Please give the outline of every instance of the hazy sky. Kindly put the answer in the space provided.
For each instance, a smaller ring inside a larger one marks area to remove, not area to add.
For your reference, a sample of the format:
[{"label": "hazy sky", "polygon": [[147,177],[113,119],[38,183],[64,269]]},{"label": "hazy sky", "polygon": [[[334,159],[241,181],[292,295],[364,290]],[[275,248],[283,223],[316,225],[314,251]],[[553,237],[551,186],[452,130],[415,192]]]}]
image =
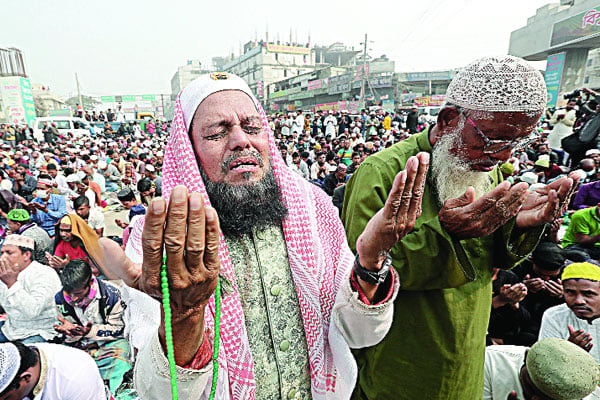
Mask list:
[{"label": "hazy sky", "polygon": [[199,0],[195,1],[119,0],[90,1],[84,0],[1,0],[0,5],[2,20],[0,27],[0,47],[18,47],[24,52],[28,72],[33,82],[45,84],[63,96],[75,92],[74,73],[78,73],[83,94],[118,94],[170,93],[170,80],[178,67],[190,59],[200,59],[205,66],[210,66],[212,57],[239,51],[240,45],[255,37],[264,38],[268,26],[269,39],[289,40],[291,28],[293,38],[305,44],[310,33],[311,44],[328,45],[337,41],[359,48],[366,32],[369,36],[371,56],[385,54],[396,62],[396,71],[417,71],[447,69],[462,66],[483,55],[507,54],[510,32],[525,25],[527,18],[534,15],[537,8],[547,4],[549,0],[505,0],[501,2],[486,0],[406,0],[358,2],[350,1],[297,1]]}]

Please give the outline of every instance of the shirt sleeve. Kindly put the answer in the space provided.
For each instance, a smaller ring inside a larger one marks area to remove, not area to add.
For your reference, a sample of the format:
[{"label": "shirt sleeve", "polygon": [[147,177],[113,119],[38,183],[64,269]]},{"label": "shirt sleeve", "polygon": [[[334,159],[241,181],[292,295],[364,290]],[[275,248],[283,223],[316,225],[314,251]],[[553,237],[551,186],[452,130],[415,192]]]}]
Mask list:
[{"label": "shirt sleeve", "polygon": [[573,209],[577,210],[579,209],[586,208],[585,201],[587,196],[588,188],[586,185],[582,185],[577,192],[577,193],[573,202]]},{"label": "shirt sleeve", "polygon": [[26,288],[22,282],[18,280],[7,291],[6,298],[2,300],[2,305],[8,315],[20,315],[32,319],[39,317],[43,309],[49,305],[54,304],[54,296],[61,286],[59,279],[54,270],[40,272],[41,276],[37,277],[34,284],[30,285]]},{"label": "shirt sleeve", "polygon": [[568,325],[566,321],[561,324],[556,317],[555,309],[549,308],[543,315],[538,338],[538,341],[545,338],[557,338],[568,339]]}]

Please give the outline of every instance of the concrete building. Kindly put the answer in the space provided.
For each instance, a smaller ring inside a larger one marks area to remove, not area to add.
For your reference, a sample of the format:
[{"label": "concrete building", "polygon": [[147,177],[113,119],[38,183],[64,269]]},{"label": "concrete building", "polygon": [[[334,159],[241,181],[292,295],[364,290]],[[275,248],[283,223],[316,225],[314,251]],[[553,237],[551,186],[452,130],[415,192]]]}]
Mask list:
[{"label": "concrete building", "polygon": [[554,102],[562,97],[563,93],[585,86],[600,87],[600,68],[598,52],[592,49],[600,48],[600,0],[563,0],[558,3],[548,4],[536,10],[536,14],[528,19],[527,25],[511,33],[509,50],[509,54],[522,57],[528,60],[549,60],[546,73],[546,80],[551,98],[550,102]]},{"label": "concrete building", "polygon": [[19,49],[13,48],[4,48],[0,47],[0,122],[23,125],[26,124],[31,124],[36,117],[36,112],[31,87],[31,83],[28,77],[24,60],[24,55]]},{"label": "concrete building", "polygon": [[63,109],[68,107],[65,100],[57,94],[51,91],[49,87],[45,85],[33,83],[31,87],[32,93],[34,100],[37,116],[42,117],[49,116],[49,111]]},{"label": "concrete building", "polygon": [[243,78],[260,101],[264,103],[267,99],[265,88],[273,83],[313,71],[315,67],[315,60],[314,53],[308,45],[274,43],[260,40],[262,41],[250,41],[244,45],[242,55],[228,62],[222,66],[224,71],[235,74]]},{"label": "concrete building", "polygon": [[178,67],[176,71],[171,80],[171,97],[174,102],[177,96],[182,89],[186,86],[192,81],[201,75],[211,72],[203,69],[200,60],[188,60],[186,65]]}]

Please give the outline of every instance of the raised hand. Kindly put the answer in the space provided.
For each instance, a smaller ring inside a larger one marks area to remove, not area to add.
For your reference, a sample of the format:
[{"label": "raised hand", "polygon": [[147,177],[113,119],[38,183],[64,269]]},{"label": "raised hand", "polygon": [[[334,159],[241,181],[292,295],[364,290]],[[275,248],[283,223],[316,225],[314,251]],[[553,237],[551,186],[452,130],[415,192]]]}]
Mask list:
[{"label": "raised hand", "polygon": [[529,274],[528,273],[523,281],[523,282],[527,287],[530,292],[535,293],[539,292],[539,291],[544,289],[545,287],[544,281],[540,278],[531,278]]},{"label": "raised hand", "polygon": [[[163,260],[163,248],[167,258],[167,267],[172,314],[172,326],[175,348],[175,358],[178,365],[185,365],[193,359],[202,341],[203,329],[204,308],[216,287],[220,266],[218,255],[219,237],[219,225],[217,213],[213,208],[204,206],[203,197],[198,193],[188,194],[186,187],[178,186],[172,190],[168,211],[164,198],[154,198],[148,209],[142,236],[143,256],[143,265],[133,264],[116,242],[106,238],[100,239],[105,265],[128,285],[138,289],[157,299],[162,299],[160,272]],[[163,319],[159,333],[164,338],[165,333]]]},{"label": "raised hand", "polygon": [[591,335],[583,330],[581,329],[577,330],[576,331],[572,325],[568,325],[569,333],[570,334],[568,340],[569,341],[577,345],[585,350],[589,352],[593,346]]},{"label": "raised hand", "polygon": [[14,263],[11,263],[8,259],[4,257],[0,257],[0,279],[9,289],[15,283],[16,283],[20,270],[19,266]]},{"label": "raised hand", "polygon": [[520,183],[511,187],[510,182],[505,181],[489,192],[477,199],[473,188],[469,187],[463,195],[457,198],[449,199],[445,202],[438,215],[441,224],[447,232],[459,239],[481,237],[489,235],[505,224],[519,212],[527,196],[528,184]]},{"label": "raised hand", "polygon": [[377,270],[381,267],[380,253],[390,249],[413,229],[416,219],[421,215],[421,206],[424,187],[430,157],[428,153],[420,153],[408,159],[404,169],[396,175],[393,185],[383,208],[372,217],[357,241],[356,246],[361,263],[366,269]]},{"label": "raised hand", "polygon": [[564,213],[574,192],[577,188],[580,177],[575,173],[571,173],[568,177],[564,177],[534,191],[528,192],[527,198],[517,216],[516,222],[516,226],[520,228],[529,228],[552,222],[556,218]]}]

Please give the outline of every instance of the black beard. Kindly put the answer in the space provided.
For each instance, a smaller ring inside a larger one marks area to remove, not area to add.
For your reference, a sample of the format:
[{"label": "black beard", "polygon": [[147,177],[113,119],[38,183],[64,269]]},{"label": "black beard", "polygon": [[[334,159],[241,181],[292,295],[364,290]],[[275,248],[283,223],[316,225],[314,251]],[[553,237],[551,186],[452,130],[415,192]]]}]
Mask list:
[{"label": "black beard", "polygon": [[287,209],[284,203],[272,169],[257,183],[245,184],[237,186],[211,181],[206,174],[202,167],[198,164],[200,174],[204,182],[212,207],[216,210],[219,217],[220,227],[224,235],[237,237],[247,234],[251,234],[254,228],[261,230],[269,226],[280,225],[287,215]]}]

